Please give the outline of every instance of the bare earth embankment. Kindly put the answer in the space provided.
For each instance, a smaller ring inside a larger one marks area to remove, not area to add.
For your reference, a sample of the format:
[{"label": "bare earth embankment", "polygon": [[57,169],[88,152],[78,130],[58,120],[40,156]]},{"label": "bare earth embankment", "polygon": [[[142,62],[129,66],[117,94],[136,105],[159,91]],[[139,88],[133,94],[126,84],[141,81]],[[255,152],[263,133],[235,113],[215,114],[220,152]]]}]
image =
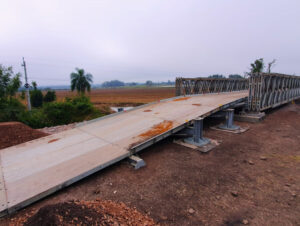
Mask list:
[{"label": "bare earth embankment", "polygon": [[1,149],[29,141],[42,137],[47,136],[48,134],[31,128],[22,123],[18,122],[1,122],[0,125],[0,149]]},{"label": "bare earth embankment", "polygon": [[270,112],[264,121],[258,124],[241,123],[242,126],[250,126],[250,130],[240,135],[207,129],[205,133],[206,137],[222,140],[222,144],[207,154],[202,154],[196,151],[172,143],[170,139],[157,144],[144,151],[141,156],[147,163],[146,167],[136,171],[124,161],[97,173],[23,210],[1,222],[6,223],[15,223],[11,219],[24,217],[33,215],[39,208],[49,205],[74,200],[81,200],[92,201],[97,199],[123,202],[130,207],[136,207],[138,211],[148,215],[158,223],[164,225],[238,225],[242,223],[254,225],[297,225],[300,221],[300,148],[300,105],[288,105]]},{"label": "bare earth embankment", "polygon": [[[102,220],[103,224],[109,222],[121,222],[136,226],[136,222],[152,224],[151,217],[157,223],[163,225],[238,225],[242,224],[259,225],[299,225],[300,215],[300,107],[299,103],[287,105],[269,112],[265,120],[257,124],[237,123],[242,126],[249,126],[250,130],[242,134],[225,133],[206,128],[204,136],[222,141],[220,145],[207,154],[202,154],[196,151],[173,143],[171,138],[161,142],[143,151],[140,155],[146,162],[148,166],[135,171],[125,160],[97,173],[47,198],[42,200],[11,216],[0,220],[1,225],[26,222],[30,225],[41,223],[40,218],[65,224],[70,224],[82,222],[98,222]],[[28,128],[25,136],[21,127],[17,124],[14,131],[12,124],[3,134],[0,143],[1,147],[12,145],[46,135]],[[52,212],[55,217],[46,214]],[[71,200],[81,200],[75,202],[76,206]],[[108,202],[101,200],[113,200]],[[8,137],[9,133],[12,139]]]}]

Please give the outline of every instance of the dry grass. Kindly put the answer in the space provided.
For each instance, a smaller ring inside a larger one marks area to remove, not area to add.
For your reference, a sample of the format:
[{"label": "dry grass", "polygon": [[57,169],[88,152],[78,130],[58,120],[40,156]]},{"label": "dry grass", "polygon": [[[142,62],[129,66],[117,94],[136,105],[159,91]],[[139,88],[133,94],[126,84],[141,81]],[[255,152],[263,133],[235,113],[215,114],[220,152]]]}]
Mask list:
[{"label": "dry grass", "polygon": [[[170,87],[163,87],[161,88],[129,88],[107,89],[96,89],[91,91],[88,95],[91,99],[92,103],[97,106],[109,105],[110,106],[114,105],[123,106],[135,106],[155,101],[172,97],[175,95],[175,88]],[[71,97],[76,95],[76,92],[73,92],[65,90],[56,91],[58,101],[62,101],[66,97]]]},{"label": "dry grass", "polygon": [[[163,99],[169,98],[175,96],[175,87],[153,87],[151,88],[145,87],[143,88],[126,88],[104,89],[94,89],[89,93],[87,93],[95,107],[99,109],[102,113],[107,114],[112,113],[110,106],[137,106],[148,103]],[[56,90],[57,101],[63,101],[67,97],[75,97],[77,94],[77,92],[72,92],[69,90]],[[26,105],[26,100],[19,99],[22,103]],[[44,96],[47,91],[43,91]],[[17,95],[20,96],[20,94]]]}]

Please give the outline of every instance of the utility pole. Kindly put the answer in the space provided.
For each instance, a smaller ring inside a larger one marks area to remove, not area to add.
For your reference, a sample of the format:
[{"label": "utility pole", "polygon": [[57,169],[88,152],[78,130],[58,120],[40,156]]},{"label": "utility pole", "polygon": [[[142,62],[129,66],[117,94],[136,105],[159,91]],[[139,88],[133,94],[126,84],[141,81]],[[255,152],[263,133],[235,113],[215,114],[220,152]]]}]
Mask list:
[{"label": "utility pole", "polygon": [[24,67],[25,79],[25,85],[24,85],[26,89],[27,101],[27,106],[29,111],[31,111],[31,104],[30,100],[29,87],[30,87],[28,81],[27,75],[26,64],[23,56],[23,64],[20,66]]}]

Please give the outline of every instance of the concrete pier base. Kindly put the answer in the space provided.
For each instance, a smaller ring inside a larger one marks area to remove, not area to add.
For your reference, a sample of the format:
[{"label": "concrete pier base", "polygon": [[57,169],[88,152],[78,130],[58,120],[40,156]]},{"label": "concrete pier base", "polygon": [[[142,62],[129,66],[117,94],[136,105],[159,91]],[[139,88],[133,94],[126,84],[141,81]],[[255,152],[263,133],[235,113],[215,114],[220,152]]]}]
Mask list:
[{"label": "concrete pier base", "polygon": [[194,120],[193,132],[193,136],[191,137],[185,138],[184,141],[185,142],[189,144],[195,145],[196,146],[201,147],[209,143],[211,141],[208,139],[203,137],[203,118],[199,117]]},{"label": "concrete pier base", "polygon": [[244,128],[239,127],[241,126],[234,125],[234,109],[229,109],[225,110],[225,119],[226,119],[225,123],[217,126],[211,127],[211,129],[225,131],[223,132],[240,133],[247,131],[249,128],[250,127]]},{"label": "concrete pier base", "polygon": [[188,136],[187,138],[176,140],[174,140],[174,143],[180,144],[180,145],[191,148],[204,153],[209,151],[218,145],[217,141],[206,138],[203,137],[203,118],[199,117],[195,119],[194,120],[194,124],[192,128],[187,128],[181,132],[183,132],[183,134],[179,134],[177,135]]},{"label": "concrete pier base", "polygon": [[146,164],[144,160],[139,157],[135,155],[130,155],[132,156],[128,157],[128,160],[131,165],[134,166],[134,169],[138,169],[142,167],[146,166]]},{"label": "concrete pier base", "polygon": [[247,122],[255,123],[259,122],[263,120],[265,116],[265,114],[266,113],[262,112],[249,113],[251,112],[247,113],[235,114],[234,117],[236,121]]}]

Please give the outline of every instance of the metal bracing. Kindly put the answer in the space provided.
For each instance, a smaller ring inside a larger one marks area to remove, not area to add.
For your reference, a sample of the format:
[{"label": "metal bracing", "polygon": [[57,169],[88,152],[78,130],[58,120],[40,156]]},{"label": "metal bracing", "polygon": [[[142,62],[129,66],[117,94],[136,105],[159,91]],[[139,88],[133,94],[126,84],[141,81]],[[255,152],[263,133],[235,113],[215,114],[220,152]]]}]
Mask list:
[{"label": "metal bracing", "polygon": [[176,96],[187,95],[198,94],[209,93],[213,93],[228,92],[246,90],[248,89],[248,79],[239,79],[217,78],[184,78],[178,77],[180,78],[176,78]]},{"label": "metal bracing", "polygon": [[294,76],[281,74],[271,73],[270,74],[266,73],[255,73],[250,75],[249,82],[249,88],[248,109],[249,111],[258,112],[270,108],[278,106],[285,103],[289,102],[298,98],[300,98],[300,76]]}]

